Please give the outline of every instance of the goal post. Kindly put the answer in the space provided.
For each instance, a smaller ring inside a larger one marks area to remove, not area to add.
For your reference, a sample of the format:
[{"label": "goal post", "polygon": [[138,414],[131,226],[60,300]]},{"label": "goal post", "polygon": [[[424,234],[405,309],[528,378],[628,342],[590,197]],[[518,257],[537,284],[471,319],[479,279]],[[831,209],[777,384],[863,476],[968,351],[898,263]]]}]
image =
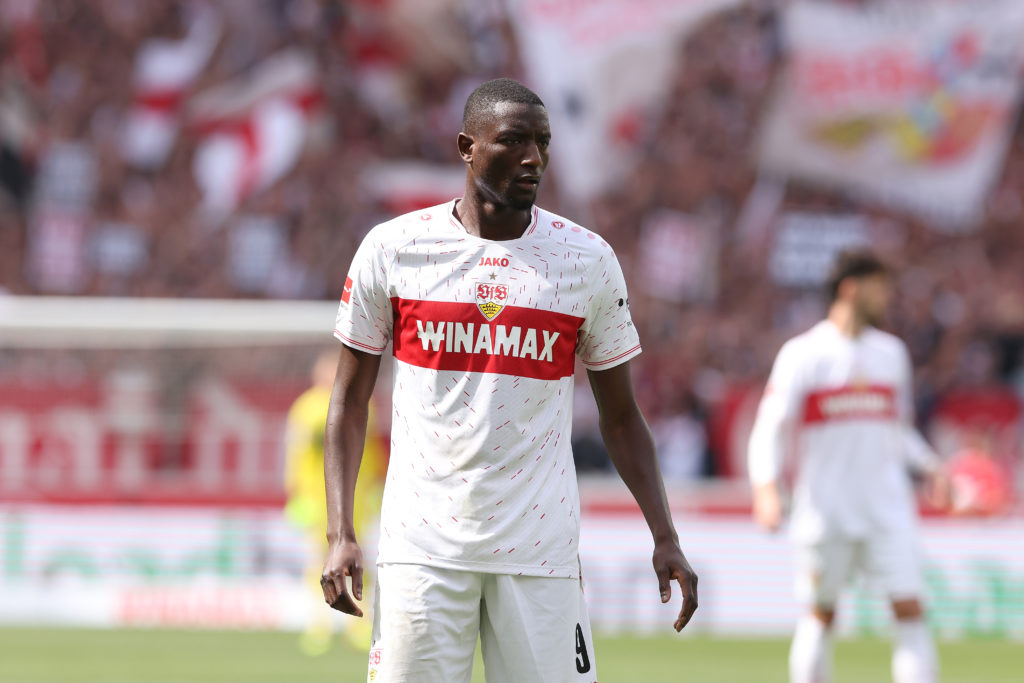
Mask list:
[{"label": "goal post", "polygon": [[0,297],[0,500],[19,502],[179,503],[276,506],[281,504],[285,418],[291,402],[309,385],[311,368],[318,354],[337,345],[331,335],[337,304],[323,301],[286,301],[39,297]]},{"label": "goal post", "polygon": [[52,347],[81,348],[85,346],[116,348],[145,348],[252,344],[265,345],[283,345],[329,339],[337,307],[335,302],[201,299],[0,296],[0,349]]}]

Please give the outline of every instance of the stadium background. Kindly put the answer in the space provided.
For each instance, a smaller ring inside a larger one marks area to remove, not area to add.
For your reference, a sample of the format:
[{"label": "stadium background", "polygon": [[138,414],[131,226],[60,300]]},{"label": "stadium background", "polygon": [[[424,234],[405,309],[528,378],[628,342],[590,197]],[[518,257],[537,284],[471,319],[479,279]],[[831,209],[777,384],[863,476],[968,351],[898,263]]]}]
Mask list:
[{"label": "stadium background", "polygon": [[[1012,644],[1024,637],[1021,405],[1024,392],[1024,133],[1019,116],[1024,15],[1012,0],[915,3],[705,0],[416,0],[163,2],[3,0],[0,4],[0,581],[0,680],[151,680],[108,663],[86,674],[98,627],[145,661],[161,661],[136,636],[191,649],[185,629],[286,632],[288,645],[202,651],[213,680],[238,680],[231,659],[272,655],[317,681],[290,638],[315,608],[300,584],[303,541],[282,517],[283,418],[319,350],[329,345],[333,310],[358,241],[377,221],[460,194],[463,175],[453,144],[466,94],[482,79],[511,74],[537,90],[549,107],[555,141],[540,204],[593,228],[614,246],[631,285],[631,308],[646,352],[633,363],[637,393],[653,429],[684,548],[702,577],[702,608],[680,644],[664,638],[672,617],[654,598],[646,530],[601,447],[586,381],[578,383],[574,445],[584,504],[582,549],[593,618],[608,650],[638,672],[650,663],[713,656],[719,642],[756,654],[760,642],[776,649],[744,674],[706,673],[696,680],[782,680],[785,634],[795,615],[786,542],[757,533],[749,519],[742,447],[767,370],[780,343],[821,316],[820,278],[837,248],[869,243],[897,267],[899,293],[888,322],[914,355],[918,426],[962,476],[961,495],[980,490],[974,514],[945,516],[923,509],[932,620],[954,673],[958,651],[989,662],[993,672],[948,680],[1012,680]],[[868,641],[888,628],[883,606],[859,586],[841,609],[843,633]],[[82,667],[79,679],[66,677],[42,652],[56,642]],[[350,654],[336,651],[322,661],[344,680],[358,680]],[[965,650],[981,636],[993,654]],[[377,398],[387,416],[387,378]]]}]

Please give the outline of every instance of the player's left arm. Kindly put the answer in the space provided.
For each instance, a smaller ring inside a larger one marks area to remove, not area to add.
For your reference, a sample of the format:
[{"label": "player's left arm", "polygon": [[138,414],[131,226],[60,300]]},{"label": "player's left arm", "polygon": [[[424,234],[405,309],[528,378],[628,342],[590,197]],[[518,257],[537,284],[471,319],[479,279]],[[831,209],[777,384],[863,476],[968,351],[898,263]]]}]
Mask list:
[{"label": "player's left arm", "polygon": [[654,538],[653,563],[663,604],[671,599],[671,580],[678,580],[683,596],[683,604],[673,627],[679,632],[690,620],[698,605],[697,586],[698,578],[682,552],[672,520],[651,434],[634,396],[628,361],[609,369],[598,371],[588,369],[588,376],[599,410],[599,423],[604,442],[613,463],[639,505]]}]

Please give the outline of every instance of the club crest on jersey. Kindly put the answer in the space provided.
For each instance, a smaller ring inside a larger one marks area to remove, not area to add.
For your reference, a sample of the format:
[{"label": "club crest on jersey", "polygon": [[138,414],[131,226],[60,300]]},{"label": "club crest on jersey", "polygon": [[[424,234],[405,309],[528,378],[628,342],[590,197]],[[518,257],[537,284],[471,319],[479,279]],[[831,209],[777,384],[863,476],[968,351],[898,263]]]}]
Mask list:
[{"label": "club crest on jersey", "polygon": [[476,285],[476,303],[478,308],[487,320],[493,320],[504,308],[508,298],[508,285],[479,281]]}]

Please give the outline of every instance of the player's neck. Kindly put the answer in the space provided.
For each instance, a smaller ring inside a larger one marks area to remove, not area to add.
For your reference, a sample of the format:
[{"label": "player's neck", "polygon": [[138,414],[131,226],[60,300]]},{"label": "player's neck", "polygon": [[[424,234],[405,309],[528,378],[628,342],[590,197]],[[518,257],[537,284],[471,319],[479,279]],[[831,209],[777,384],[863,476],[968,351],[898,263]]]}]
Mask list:
[{"label": "player's neck", "polygon": [[827,318],[838,330],[842,335],[851,338],[857,338],[863,331],[867,327],[867,323],[863,316],[858,315],[854,307],[843,301],[838,301],[830,307]]},{"label": "player's neck", "polygon": [[532,221],[532,207],[527,209],[515,209],[490,202],[464,197],[456,201],[454,209],[455,215],[469,233],[490,240],[501,241],[517,239],[521,237]]}]

